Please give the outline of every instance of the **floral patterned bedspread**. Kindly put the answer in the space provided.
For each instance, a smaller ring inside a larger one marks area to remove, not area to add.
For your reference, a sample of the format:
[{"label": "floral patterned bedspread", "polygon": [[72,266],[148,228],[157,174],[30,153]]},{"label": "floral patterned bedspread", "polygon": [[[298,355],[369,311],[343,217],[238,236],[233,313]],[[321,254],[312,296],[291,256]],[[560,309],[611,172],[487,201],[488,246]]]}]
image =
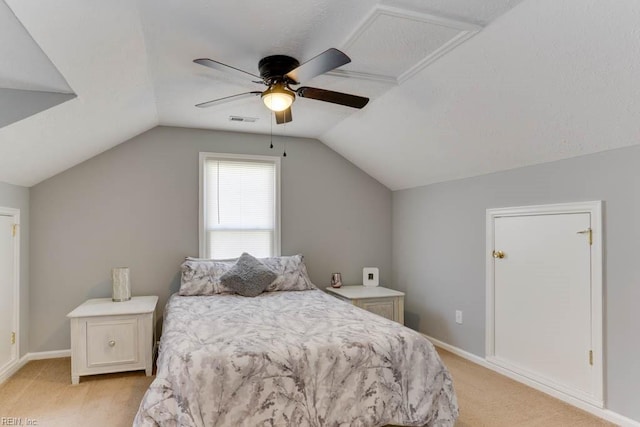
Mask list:
[{"label": "floral patterned bedspread", "polygon": [[457,402],[450,376],[430,342],[418,333],[403,326],[343,302],[318,290],[270,292],[251,298],[236,295],[186,296],[173,295],[167,304],[156,377],[144,397],[134,421],[135,426],[381,426],[388,424],[416,426],[453,426],[458,414]]}]

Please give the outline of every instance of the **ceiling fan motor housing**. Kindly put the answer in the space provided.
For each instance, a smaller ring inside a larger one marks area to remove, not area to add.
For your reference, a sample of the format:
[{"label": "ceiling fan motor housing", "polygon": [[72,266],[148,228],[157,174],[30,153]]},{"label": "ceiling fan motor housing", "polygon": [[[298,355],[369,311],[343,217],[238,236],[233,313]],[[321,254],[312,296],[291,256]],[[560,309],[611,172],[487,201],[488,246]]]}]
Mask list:
[{"label": "ceiling fan motor housing", "polygon": [[275,55],[271,56],[268,56],[260,60],[258,66],[261,77],[266,81],[270,83],[278,81],[283,81],[286,74],[299,66],[299,62],[294,58],[284,55]]}]

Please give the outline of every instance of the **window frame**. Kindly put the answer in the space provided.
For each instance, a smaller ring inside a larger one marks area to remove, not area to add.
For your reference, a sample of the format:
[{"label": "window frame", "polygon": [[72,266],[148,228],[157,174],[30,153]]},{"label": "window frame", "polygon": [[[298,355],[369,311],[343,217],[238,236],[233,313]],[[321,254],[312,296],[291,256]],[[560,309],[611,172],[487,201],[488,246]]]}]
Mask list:
[{"label": "window frame", "polygon": [[281,256],[281,220],[280,216],[281,210],[281,186],[280,169],[281,160],[279,156],[252,155],[224,153],[204,152],[200,152],[199,155],[199,252],[199,258],[207,258],[206,247],[207,243],[205,223],[206,213],[206,198],[205,167],[206,161],[211,160],[251,161],[255,162],[270,163],[275,165],[275,198],[274,209],[275,227],[273,233],[273,256]]}]

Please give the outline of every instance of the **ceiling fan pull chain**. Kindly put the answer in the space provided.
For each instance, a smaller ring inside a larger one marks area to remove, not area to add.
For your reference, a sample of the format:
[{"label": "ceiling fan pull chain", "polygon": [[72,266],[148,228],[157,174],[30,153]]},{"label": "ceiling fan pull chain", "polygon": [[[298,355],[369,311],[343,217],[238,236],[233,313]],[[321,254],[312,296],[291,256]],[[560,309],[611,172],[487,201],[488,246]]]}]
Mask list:
[{"label": "ceiling fan pull chain", "polygon": [[[287,145],[287,141],[285,138],[284,143],[283,157],[286,157],[287,155],[286,150],[288,143]],[[286,133],[286,125],[287,127],[286,121],[283,126],[283,133],[287,134]]]},{"label": "ceiling fan pull chain", "polygon": [[274,148],[273,141],[273,116],[275,115],[270,112],[272,111],[269,111],[270,125],[270,147],[268,148],[272,149]]}]

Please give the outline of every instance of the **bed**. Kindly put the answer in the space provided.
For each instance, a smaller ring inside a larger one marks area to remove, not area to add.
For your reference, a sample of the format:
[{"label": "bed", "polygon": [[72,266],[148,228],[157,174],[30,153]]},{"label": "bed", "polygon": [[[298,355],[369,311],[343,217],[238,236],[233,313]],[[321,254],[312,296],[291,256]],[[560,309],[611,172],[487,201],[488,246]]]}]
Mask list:
[{"label": "bed", "polygon": [[389,424],[413,426],[453,426],[459,413],[450,375],[429,341],[415,331],[346,303],[315,289],[265,292],[253,298],[227,293],[194,296],[173,294],[167,303],[155,379],[144,396],[134,422],[138,426],[382,426]]}]

